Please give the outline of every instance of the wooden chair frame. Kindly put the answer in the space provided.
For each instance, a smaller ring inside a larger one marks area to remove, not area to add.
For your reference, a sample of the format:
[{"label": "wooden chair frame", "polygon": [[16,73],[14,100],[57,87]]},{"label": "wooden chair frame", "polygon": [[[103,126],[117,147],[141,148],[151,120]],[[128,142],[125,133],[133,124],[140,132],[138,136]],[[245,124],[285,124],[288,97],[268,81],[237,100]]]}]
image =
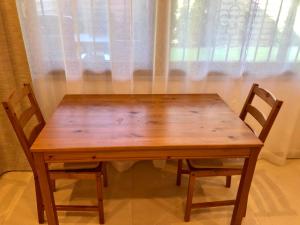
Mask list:
[{"label": "wooden chair frame", "polygon": [[[258,137],[264,143],[269,133],[278,114],[283,103],[282,101],[276,99],[272,93],[264,89],[260,88],[258,84],[253,84],[243,107],[239,116],[241,120],[245,121],[246,116],[250,114],[262,127]],[[196,203],[192,203],[193,193],[194,193],[195,179],[198,177],[223,176],[226,176],[226,187],[230,188],[231,184],[231,175],[242,175],[242,168],[199,168],[193,167],[189,160],[187,158],[187,169],[183,169],[183,161],[178,159],[177,178],[176,184],[180,186],[181,182],[181,178],[182,174],[189,174],[189,180],[185,215],[184,219],[187,223],[190,219],[191,208],[198,208],[211,207],[233,205],[235,204],[235,200],[218,201],[210,202]],[[271,107],[271,110],[267,117],[254,106],[252,104],[253,100],[255,96],[259,97]],[[254,132],[250,125],[245,122],[248,127]],[[244,216],[246,215],[246,211],[247,207],[245,207]]]},{"label": "wooden chair frame", "polygon": [[[33,172],[35,185],[38,216],[38,220],[40,224],[44,223],[44,208],[38,180],[37,172],[35,168],[33,156],[30,150],[30,148],[36,138],[45,125],[45,121],[42,114],[30,84],[24,84],[24,86],[19,92],[15,91],[9,96],[8,100],[2,103],[5,110],[22,147]],[[52,190],[55,191],[55,179],[96,179],[98,205],[92,205],[94,206],[80,205],[56,205],[56,210],[65,211],[98,211],[99,215],[99,223],[104,224],[103,194],[102,185],[107,186],[107,175],[105,163],[99,163],[98,167],[91,169],[56,170],[49,170],[48,173],[51,179],[52,185]],[[14,106],[19,103],[27,96],[30,102],[30,107],[17,116]],[[26,126],[33,116],[36,116],[38,123],[32,130],[28,138],[24,131],[24,127]],[[103,175],[103,181],[101,180]]]}]

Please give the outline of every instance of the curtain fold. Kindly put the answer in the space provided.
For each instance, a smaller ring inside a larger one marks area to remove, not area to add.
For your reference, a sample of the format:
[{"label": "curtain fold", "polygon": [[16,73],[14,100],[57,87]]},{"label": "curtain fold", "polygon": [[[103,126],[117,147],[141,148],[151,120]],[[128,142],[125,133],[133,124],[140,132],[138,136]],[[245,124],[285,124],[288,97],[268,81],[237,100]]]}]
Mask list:
[{"label": "curtain fold", "polygon": [[[61,99],[63,90],[65,86],[65,79],[54,71],[52,72],[52,76],[47,77],[44,69],[45,65],[35,63],[38,67],[29,67],[28,59],[28,55],[33,55],[34,61],[30,61],[30,63],[38,62],[42,58],[38,50],[40,49],[38,44],[40,40],[36,32],[22,32],[21,27],[22,20],[19,20],[18,13],[15,0],[10,0],[6,1],[0,1],[0,46],[1,50],[0,59],[0,95],[1,101],[6,100],[13,90],[18,89],[25,83],[33,83],[35,92],[40,105],[46,118],[49,117]],[[1,126],[0,133],[0,174],[7,171],[14,170],[19,170],[30,169],[26,158],[16,136],[5,112],[2,106],[0,108],[0,122]],[[37,45],[25,49],[23,37],[27,37],[25,34],[31,35],[31,41],[36,43]],[[33,74],[38,74],[41,76],[30,76]],[[35,25],[30,27],[34,29]],[[20,107],[26,107],[21,105]]]},{"label": "curtain fold", "polygon": [[300,9],[298,0],[218,0],[214,1],[204,0],[197,1],[191,0],[172,0],[169,49],[170,49],[168,88],[172,93],[191,92],[218,92],[238,114],[252,82],[256,82],[273,92],[278,98],[284,100],[284,105],[265,144],[261,156],[282,165],[287,157],[291,157],[293,151],[293,157],[300,157],[299,144],[290,138],[299,135],[299,130],[296,129],[295,121],[299,121],[299,108],[294,102],[294,97],[299,96],[300,76],[300,60],[299,56],[300,44]]},{"label": "curtain fold", "polygon": [[[25,83],[31,82],[30,74],[21,32],[16,7],[14,1],[0,1],[0,47],[1,51],[0,58],[0,96],[1,100],[6,99],[11,93],[11,91]],[[1,104],[0,111],[0,122],[1,126],[0,131],[0,174],[6,171],[17,169],[26,169],[30,168],[15,135],[12,127],[8,119],[5,111]]]}]

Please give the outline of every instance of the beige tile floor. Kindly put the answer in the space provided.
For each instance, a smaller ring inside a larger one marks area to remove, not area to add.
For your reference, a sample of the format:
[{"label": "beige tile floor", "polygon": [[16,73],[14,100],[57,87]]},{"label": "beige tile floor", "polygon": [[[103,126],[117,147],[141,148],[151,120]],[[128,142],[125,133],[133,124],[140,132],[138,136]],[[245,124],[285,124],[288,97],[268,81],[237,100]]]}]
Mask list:
[{"label": "beige tile floor", "polygon": [[[109,166],[109,186],[105,191],[105,216],[107,225],[181,225],[185,224],[198,225],[221,225],[230,224],[230,219],[232,212],[232,206],[197,210],[193,211],[190,223],[183,223],[184,206],[188,179],[185,175],[182,187],[175,186],[176,168],[175,162],[170,161],[164,169],[160,170],[153,167],[151,162],[144,161],[138,163],[131,169],[123,173],[116,172],[113,168]],[[247,214],[243,221],[243,225],[300,225],[300,160],[289,160],[285,167],[277,167],[265,161],[259,160],[251,190]],[[37,225],[37,221],[32,172],[10,172],[0,177],[0,225]],[[57,184],[58,190],[55,194],[56,202],[87,203],[95,203],[95,183],[91,181],[81,181],[59,180]],[[238,185],[238,178],[234,178],[232,188],[228,189],[224,188],[224,177],[198,179],[197,188],[195,199],[202,200],[224,199],[228,196],[233,197]],[[98,224],[98,218],[96,213],[85,213],[59,212],[59,220],[61,225],[81,224],[93,225]]]}]

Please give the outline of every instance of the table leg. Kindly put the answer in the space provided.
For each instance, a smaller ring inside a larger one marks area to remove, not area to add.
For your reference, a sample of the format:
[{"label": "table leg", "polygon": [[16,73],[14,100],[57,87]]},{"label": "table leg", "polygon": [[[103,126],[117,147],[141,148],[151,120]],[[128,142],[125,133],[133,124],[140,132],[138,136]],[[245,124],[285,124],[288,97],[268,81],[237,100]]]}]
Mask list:
[{"label": "table leg", "polygon": [[46,164],[42,153],[34,153],[34,157],[35,165],[38,176],[39,184],[40,187],[43,200],[44,206],[46,213],[48,224],[49,225],[59,225],[58,221],[57,212],[56,213],[54,198],[53,193],[51,189],[51,182],[49,177],[47,165]]},{"label": "table leg", "polygon": [[251,153],[249,157],[245,159],[245,161],[241,178],[239,186],[236,200],[231,221],[231,225],[241,225],[242,220],[244,216],[244,211],[246,206],[252,180],[258,156],[260,149],[251,149]]},{"label": "table leg", "polygon": [[43,224],[44,222],[44,210],[42,197],[40,188],[38,179],[38,175],[34,172],[34,180],[35,186],[36,200],[37,208],[38,218],[39,224]]}]

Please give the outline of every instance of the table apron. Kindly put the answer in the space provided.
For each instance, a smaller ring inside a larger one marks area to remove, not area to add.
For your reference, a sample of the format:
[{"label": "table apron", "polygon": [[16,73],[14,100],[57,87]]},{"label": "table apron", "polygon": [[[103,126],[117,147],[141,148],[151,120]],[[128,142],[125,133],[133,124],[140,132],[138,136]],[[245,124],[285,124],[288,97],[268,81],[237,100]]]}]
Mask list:
[{"label": "table apron", "polygon": [[217,149],[204,149],[198,150],[194,149],[176,150],[137,150],[115,151],[94,151],[76,152],[72,151],[64,152],[42,152],[40,151],[33,154],[43,154],[46,163],[65,162],[96,162],[103,161],[126,160],[154,160],[159,159],[166,160],[170,159],[201,158],[248,158],[253,148],[227,149]]}]

